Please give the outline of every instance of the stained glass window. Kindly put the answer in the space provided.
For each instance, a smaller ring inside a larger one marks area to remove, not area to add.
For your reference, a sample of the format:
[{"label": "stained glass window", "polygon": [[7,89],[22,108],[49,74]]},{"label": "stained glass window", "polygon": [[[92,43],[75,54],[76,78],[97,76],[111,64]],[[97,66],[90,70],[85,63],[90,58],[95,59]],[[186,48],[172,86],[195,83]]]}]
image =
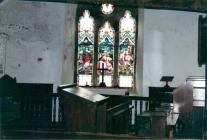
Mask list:
[{"label": "stained glass window", "polygon": [[109,15],[103,14],[101,11],[101,5],[94,5],[92,6],[81,4],[77,7],[77,32],[76,36],[77,44],[75,51],[76,55],[75,67],[76,65],[75,77],[74,82],[81,86],[93,86],[110,87],[117,87],[130,88],[135,87],[135,59],[136,37],[136,17],[138,17],[137,8],[129,8],[117,7],[114,6],[114,11]]},{"label": "stained glass window", "polygon": [[[107,69],[105,70],[104,71],[104,79],[103,81],[105,82],[106,86],[112,86],[112,83],[114,71],[114,49],[115,35],[115,31],[111,26],[109,22],[107,21],[100,29],[98,35],[98,68],[101,69]],[[98,78],[99,84],[102,80],[102,70],[98,70],[97,72],[98,74]]]},{"label": "stained glass window", "polygon": [[91,86],[92,84],[93,65],[94,58],[93,60],[94,54],[94,20],[90,15],[90,14],[88,10],[85,10],[82,17],[80,17],[78,25],[78,62],[77,67],[78,85],[83,86],[87,85]]},{"label": "stained glass window", "polygon": [[123,16],[120,20],[119,29],[119,49],[118,68],[119,82],[119,86],[122,87],[132,87],[133,85],[134,71],[135,49],[135,45],[136,27],[136,22],[134,18],[131,15],[130,11],[126,11],[124,17]]}]

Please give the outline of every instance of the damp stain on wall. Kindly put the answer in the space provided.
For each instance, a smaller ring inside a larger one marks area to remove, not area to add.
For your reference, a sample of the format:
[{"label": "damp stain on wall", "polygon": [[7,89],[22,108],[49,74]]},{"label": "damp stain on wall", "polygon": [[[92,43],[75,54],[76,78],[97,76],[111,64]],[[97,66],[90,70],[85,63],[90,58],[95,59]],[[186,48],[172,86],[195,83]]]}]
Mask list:
[{"label": "damp stain on wall", "polygon": [[39,62],[43,61],[43,58],[42,57],[38,57],[37,60]]}]

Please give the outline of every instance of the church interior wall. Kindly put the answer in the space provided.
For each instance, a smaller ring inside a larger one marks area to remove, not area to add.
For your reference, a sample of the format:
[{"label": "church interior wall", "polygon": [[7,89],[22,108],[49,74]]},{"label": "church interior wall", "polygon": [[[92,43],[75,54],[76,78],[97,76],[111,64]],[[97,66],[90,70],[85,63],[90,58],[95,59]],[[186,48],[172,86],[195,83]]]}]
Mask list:
[{"label": "church interior wall", "polygon": [[[0,4],[0,32],[8,34],[8,38],[6,50],[6,73],[17,78],[17,82],[28,83],[54,83],[54,92],[58,84],[72,83],[74,78],[74,60],[75,34],[75,26],[76,4],[51,3],[41,2],[22,1],[10,0],[5,0],[7,1]],[[136,84],[138,95],[148,96],[148,86],[162,86],[165,84],[160,82],[161,75],[170,75],[174,76],[174,79],[170,86],[177,86],[183,83],[188,76],[204,76],[204,67],[199,68],[197,63],[198,19],[200,13],[164,10],[138,9],[140,14],[138,18],[142,20],[138,25],[138,41],[136,73]]]},{"label": "church interior wall", "polygon": [[166,84],[160,82],[161,76],[174,76],[174,80],[168,85],[176,87],[180,85],[185,82],[186,78],[189,76],[205,76],[204,67],[198,67],[197,59],[198,39],[198,18],[201,13],[191,12],[178,11],[166,10],[156,10],[144,9],[144,41],[143,45],[144,50],[143,63],[143,95],[148,97],[148,86],[163,86]]},{"label": "church interior wall", "polygon": [[[56,88],[62,81],[62,71],[63,55],[65,40],[65,17],[67,10],[65,9],[70,9],[70,5],[66,5],[62,3],[31,2],[21,1],[8,0],[0,5],[0,31],[8,34],[9,38],[7,42],[6,53],[6,73],[13,77],[17,77],[17,82],[28,83],[54,83],[54,93]],[[69,39],[66,39],[68,43]]]}]

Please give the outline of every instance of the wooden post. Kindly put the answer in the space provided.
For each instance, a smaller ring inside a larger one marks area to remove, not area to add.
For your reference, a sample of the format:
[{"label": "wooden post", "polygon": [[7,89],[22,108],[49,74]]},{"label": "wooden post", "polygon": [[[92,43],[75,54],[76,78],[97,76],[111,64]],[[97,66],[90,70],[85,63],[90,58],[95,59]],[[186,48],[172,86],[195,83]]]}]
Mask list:
[{"label": "wooden post", "polygon": [[140,113],[141,115],[143,111],[142,110],[143,101],[141,99],[140,104]]},{"label": "wooden post", "polygon": [[135,123],[134,121],[135,129],[134,130],[136,134],[138,134],[137,127],[138,127],[137,122],[138,124],[137,115],[137,104],[138,100],[135,99],[134,102],[134,108],[135,106],[134,111],[134,119]]},{"label": "wooden post", "polygon": [[207,63],[205,66],[205,105],[204,118],[204,134],[203,134],[206,139],[207,137]]}]

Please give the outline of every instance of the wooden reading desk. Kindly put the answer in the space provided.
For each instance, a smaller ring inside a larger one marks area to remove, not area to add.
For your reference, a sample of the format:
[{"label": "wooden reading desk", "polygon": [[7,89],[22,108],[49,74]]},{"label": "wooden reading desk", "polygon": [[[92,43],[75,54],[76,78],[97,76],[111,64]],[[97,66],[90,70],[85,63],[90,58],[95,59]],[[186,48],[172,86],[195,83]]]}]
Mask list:
[{"label": "wooden reading desk", "polygon": [[60,105],[63,107],[64,111],[64,116],[66,121],[67,129],[71,132],[105,132],[106,128],[106,102],[104,101],[108,98],[101,95],[94,91],[91,91],[87,89],[79,87],[73,87],[71,88],[65,88],[59,91],[60,93]]},{"label": "wooden reading desk", "polygon": [[[102,89],[86,88],[75,86],[60,86],[58,89],[58,93],[60,93],[60,105],[63,110],[64,114],[64,118],[68,131],[73,132],[98,132],[121,133],[127,133],[128,129],[128,125],[130,120],[129,118],[130,114],[129,101],[127,100],[116,102],[115,98],[119,98],[114,90],[110,89]],[[114,94],[115,92],[115,97],[108,96]]]}]

